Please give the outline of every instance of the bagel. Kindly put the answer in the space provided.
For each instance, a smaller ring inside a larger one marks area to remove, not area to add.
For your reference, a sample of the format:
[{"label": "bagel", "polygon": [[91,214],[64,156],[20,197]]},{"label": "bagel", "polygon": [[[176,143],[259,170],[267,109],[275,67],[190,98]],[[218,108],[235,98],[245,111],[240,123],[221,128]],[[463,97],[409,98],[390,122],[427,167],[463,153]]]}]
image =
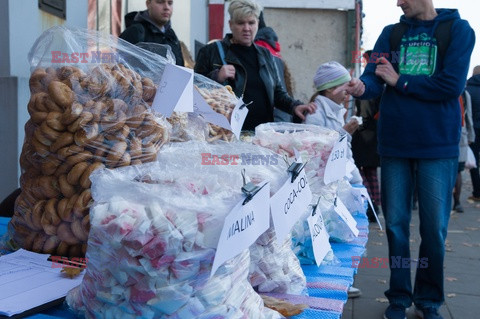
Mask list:
[{"label": "bagel", "polygon": [[80,178],[79,183],[81,187],[86,189],[90,188],[91,184],[91,182],[89,178],[92,172],[97,169],[100,168],[100,169],[105,167],[103,163],[99,162],[95,162],[91,164],[90,164],[86,170],[85,170]]},{"label": "bagel", "polygon": [[46,176],[40,176],[39,179],[39,186],[44,196],[44,198],[55,198],[60,195],[60,189],[59,187],[57,178],[54,176],[48,176],[44,175]]},{"label": "bagel", "polygon": [[56,131],[65,131],[66,127],[61,121],[62,115],[62,113],[60,112],[49,112],[45,120],[47,125],[52,129]]},{"label": "bagel", "polygon": [[87,125],[87,123],[91,121],[93,118],[93,117],[92,113],[84,111],[76,120],[67,127],[67,130],[72,133],[74,133],[81,128]]},{"label": "bagel", "polygon": [[54,102],[64,109],[65,109],[69,106],[74,102],[74,92],[65,84],[59,81],[51,81],[49,85],[48,86],[48,91]]},{"label": "bagel", "polygon": [[31,113],[31,119],[36,125],[40,124],[48,118],[48,112],[38,112],[34,111],[36,112]]},{"label": "bagel", "polygon": [[142,154],[142,143],[140,139],[136,137],[134,137],[130,139],[130,151],[131,159],[134,160],[139,158]]},{"label": "bagel", "polygon": [[37,233],[37,235],[34,240],[32,244],[32,249],[30,249],[34,252],[41,253],[45,242],[46,242],[47,238],[47,236],[46,235],[41,233]]},{"label": "bagel", "polygon": [[48,138],[43,134],[42,129],[40,126],[36,128],[33,134],[36,139],[41,143],[46,146],[51,146],[52,144],[52,140]]},{"label": "bagel", "polygon": [[46,121],[40,125],[40,127],[42,135],[46,137],[48,140],[52,142],[57,140],[60,136],[61,134],[62,133],[53,129],[48,126]]},{"label": "bagel", "polygon": [[73,208],[73,212],[77,218],[83,218],[87,213],[88,215],[89,208],[91,204],[92,200],[91,191],[90,189],[85,189],[78,197],[74,204]]},{"label": "bagel", "polygon": [[30,139],[30,142],[33,147],[34,151],[41,157],[45,157],[49,155],[50,154],[50,150],[48,146],[42,143],[34,136],[33,135]]},{"label": "bagel", "polygon": [[45,90],[45,88],[42,82],[43,78],[47,76],[46,70],[42,68],[38,68],[34,70],[34,71],[31,75],[29,81],[29,86],[31,94],[34,94]]},{"label": "bagel", "polygon": [[80,146],[82,146],[86,144],[97,137],[99,132],[99,127],[97,123],[93,123],[93,124],[85,126],[86,127],[81,128],[75,132],[74,137],[75,143]]},{"label": "bagel", "polygon": [[120,129],[124,126],[127,119],[127,118],[124,112],[120,111],[116,112],[113,112],[107,113],[103,115],[100,122],[102,129],[102,131],[107,132],[112,132],[116,131]]},{"label": "bagel", "polygon": [[42,160],[41,166],[41,170],[44,175],[50,175],[54,174],[58,167],[62,162],[55,156],[52,154],[50,154]]},{"label": "bagel", "polygon": [[69,106],[67,107],[62,115],[61,121],[63,125],[67,126],[76,121],[83,111],[83,105],[77,102],[76,102]]},{"label": "bagel", "polygon": [[58,178],[60,190],[64,197],[68,198],[72,197],[75,193],[76,191],[75,187],[68,183],[66,174],[63,174],[58,177]]},{"label": "bagel", "polygon": [[117,167],[129,166],[131,162],[131,157],[129,153],[127,152],[125,152],[122,157],[118,162],[116,166]]},{"label": "bagel", "polygon": [[[69,245],[69,244],[63,241],[60,241],[56,248],[56,254],[57,256],[61,256],[68,257]],[[58,238],[59,240],[61,239],[59,238]]]},{"label": "bagel", "polygon": [[83,150],[83,151],[80,152],[76,154],[70,156],[66,159],[66,163],[67,163],[72,166],[72,167],[81,162],[83,162],[87,161],[91,159],[93,155],[91,152]]},{"label": "bagel", "polygon": [[113,145],[108,152],[108,154],[105,161],[108,167],[114,167],[114,166],[122,157],[126,150],[128,146],[126,142],[122,141],[120,141],[113,144]]},{"label": "bagel", "polygon": [[79,162],[71,169],[67,176],[67,180],[70,185],[78,185],[79,180],[83,173],[88,167],[88,163],[84,162]]},{"label": "bagel", "polygon": [[58,215],[57,212],[56,208],[57,204],[57,199],[53,198],[49,200],[48,200],[45,206],[43,215],[41,219],[41,223],[44,230],[46,234],[51,235],[56,235],[57,230],[57,226],[60,224],[61,220]]},{"label": "bagel", "polygon": [[72,133],[68,132],[63,132],[55,142],[50,145],[50,151],[54,153],[55,153],[61,148],[68,146],[74,142],[74,137]]},{"label": "bagel", "polygon": [[42,252],[48,254],[53,254],[56,250],[57,247],[60,242],[60,241],[57,236],[49,236],[46,240],[42,249]]},{"label": "bagel", "polygon": [[72,231],[71,232],[70,223],[63,222],[58,226],[57,231],[57,235],[60,240],[68,245],[72,245],[79,244],[80,240],[76,238]]},{"label": "bagel", "polygon": [[69,198],[65,198],[65,200],[62,204],[62,207],[59,208],[61,209],[57,209],[58,214],[60,218],[64,221],[68,222],[72,222],[74,219],[74,213],[73,209],[76,202],[79,196],[78,194],[74,194]]},{"label": "bagel", "polygon": [[84,232],[83,228],[82,227],[82,219],[76,219],[70,224],[71,230],[75,237],[81,242],[86,242],[88,238],[88,234]]},{"label": "bagel", "polygon": [[81,257],[85,256],[85,253],[83,253],[83,245],[81,244],[75,244],[77,245],[72,245],[69,247],[68,254],[69,257]]},{"label": "bagel", "polygon": [[156,88],[152,80],[149,78],[144,77],[141,82],[143,87],[143,92],[142,99],[145,101],[152,101],[156,93]]}]

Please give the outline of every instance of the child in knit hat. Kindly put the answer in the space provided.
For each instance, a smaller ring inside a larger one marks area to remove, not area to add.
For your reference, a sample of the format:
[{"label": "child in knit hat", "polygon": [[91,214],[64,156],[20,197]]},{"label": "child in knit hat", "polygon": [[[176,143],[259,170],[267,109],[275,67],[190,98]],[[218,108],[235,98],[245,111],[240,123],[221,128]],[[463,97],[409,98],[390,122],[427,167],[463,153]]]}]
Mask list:
[{"label": "child in knit hat", "polygon": [[[347,134],[349,147],[347,153],[347,160],[353,164],[354,161],[352,156],[351,145],[352,134],[358,129],[360,123],[357,117],[353,117],[345,125],[345,118],[346,108],[342,105],[347,99],[346,87],[351,79],[349,72],[338,62],[332,61],[323,64],[318,68],[314,77],[314,84],[316,92],[311,99],[316,105],[316,112],[306,115],[305,124],[314,124],[338,131],[341,135]],[[351,184],[362,184],[362,179],[357,167],[353,165],[354,169],[348,175],[348,179]]]},{"label": "child in knit hat", "polygon": [[314,102],[317,107],[316,112],[312,114],[307,114],[305,124],[314,124],[332,129],[344,133],[348,133],[348,140],[351,141],[351,136],[359,126],[358,119],[352,118],[346,125],[344,117],[347,109],[342,105],[347,99],[347,95],[346,90],[342,88],[347,86],[351,78],[350,74],[342,65],[335,61],[331,61],[320,65],[316,72],[313,80],[316,92],[312,97],[310,102]]}]

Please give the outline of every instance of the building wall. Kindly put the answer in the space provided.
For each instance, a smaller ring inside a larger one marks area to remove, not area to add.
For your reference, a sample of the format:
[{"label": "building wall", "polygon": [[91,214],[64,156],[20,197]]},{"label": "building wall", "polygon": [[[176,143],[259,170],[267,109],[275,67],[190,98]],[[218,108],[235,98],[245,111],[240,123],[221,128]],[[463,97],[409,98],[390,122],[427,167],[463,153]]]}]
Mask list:
[{"label": "building wall", "polygon": [[292,74],[295,86],[294,97],[303,101],[307,101],[313,93],[313,77],[317,67],[322,63],[333,60],[345,65],[347,61],[347,11],[316,9],[299,9],[265,8],[264,13],[266,25],[273,28],[279,37],[279,42],[281,46],[281,53],[289,68]]}]

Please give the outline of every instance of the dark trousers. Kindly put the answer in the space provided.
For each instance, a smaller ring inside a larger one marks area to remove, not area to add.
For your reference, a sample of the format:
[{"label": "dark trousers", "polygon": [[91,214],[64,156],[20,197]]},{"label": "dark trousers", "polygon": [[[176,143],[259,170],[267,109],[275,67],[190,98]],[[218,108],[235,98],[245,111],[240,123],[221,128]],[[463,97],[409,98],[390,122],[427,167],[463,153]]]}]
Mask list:
[{"label": "dark trousers", "polygon": [[473,187],[473,191],[472,195],[475,197],[480,197],[480,183],[479,164],[480,142],[480,128],[475,128],[475,135],[476,137],[474,143],[470,144],[470,146],[474,154],[476,161],[477,168],[470,169],[470,173],[472,185]]}]

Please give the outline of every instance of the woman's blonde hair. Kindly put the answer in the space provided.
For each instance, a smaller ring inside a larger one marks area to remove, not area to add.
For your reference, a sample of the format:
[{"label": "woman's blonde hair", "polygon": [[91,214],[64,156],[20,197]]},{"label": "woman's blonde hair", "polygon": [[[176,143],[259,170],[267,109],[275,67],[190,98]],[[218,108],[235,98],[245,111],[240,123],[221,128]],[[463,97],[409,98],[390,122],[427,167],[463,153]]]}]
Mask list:
[{"label": "woman's blonde hair", "polygon": [[237,21],[244,18],[254,15],[258,21],[262,9],[260,5],[253,1],[247,0],[233,0],[230,4],[228,10],[230,17],[231,21]]}]

